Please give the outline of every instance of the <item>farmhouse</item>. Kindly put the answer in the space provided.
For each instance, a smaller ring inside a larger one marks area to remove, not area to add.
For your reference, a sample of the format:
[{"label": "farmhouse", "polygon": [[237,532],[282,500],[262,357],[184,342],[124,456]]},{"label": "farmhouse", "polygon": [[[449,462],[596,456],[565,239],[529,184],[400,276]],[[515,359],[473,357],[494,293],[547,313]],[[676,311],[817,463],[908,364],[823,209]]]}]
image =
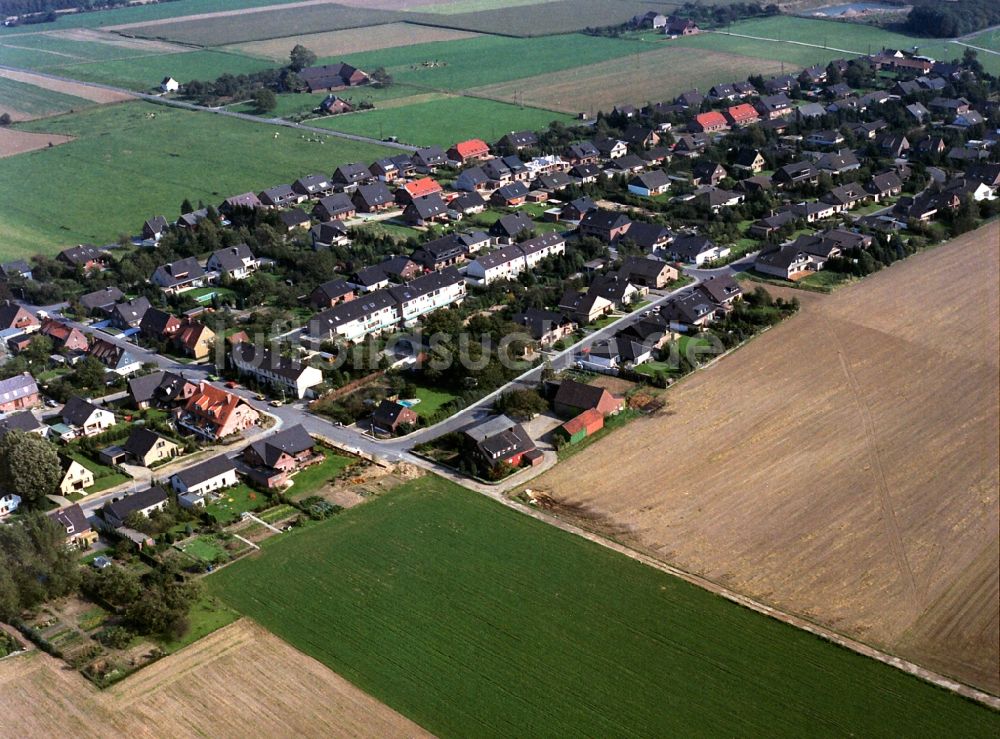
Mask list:
[{"label": "farmhouse", "polygon": [[692,20],[674,16],[670,16],[664,28],[664,34],[671,36],[685,36],[698,33],[700,29],[696,23]]},{"label": "farmhouse", "polygon": [[322,385],[323,379],[322,371],[317,368],[291,358],[285,357],[265,346],[257,346],[248,342],[241,342],[232,348],[230,355],[233,365],[240,374],[253,376],[259,383],[268,384],[295,398],[300,399],[312,394],[312,388]]},{"label": "farmhouse", "polygon": [[342,62],[333,64],[303,68],[298,73],[310,93],[332,90],[366,84],[370,82],[369,76],[362,71],[348,64]]},{"label": "farmhouse", "polygon": [[621,411],[624,407],[624,399],[615,396],[603,388],[567,379],[562,381],[559,386],[553,401],[554,411],[565,418],[574,417],[583,411],[595,410],[603,416],[613,415]]}]

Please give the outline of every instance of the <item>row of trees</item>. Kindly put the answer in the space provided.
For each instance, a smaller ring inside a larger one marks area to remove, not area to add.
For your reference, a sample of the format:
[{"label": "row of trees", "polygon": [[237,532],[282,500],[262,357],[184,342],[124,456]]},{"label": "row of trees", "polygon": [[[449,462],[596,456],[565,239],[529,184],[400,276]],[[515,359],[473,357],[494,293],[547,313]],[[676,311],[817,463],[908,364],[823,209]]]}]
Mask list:
[{"label": "row of trees", "polygon": [[953,0],[944,3],[939,0],[917,0],[907,18],[904,30],[917,35],[947,38],[963,35],[1000,23],[1000,4],[993,0]]},{"label": "row of trees", "polygon": [[24,610],[33,608],[48,600],[69,594],[77,588],[80,576],[76,558],[64,545],[64,533],[60,527],[42,513],[29,513],[20,517],[16,525],[0,526],[0,621],[15,620]]}]

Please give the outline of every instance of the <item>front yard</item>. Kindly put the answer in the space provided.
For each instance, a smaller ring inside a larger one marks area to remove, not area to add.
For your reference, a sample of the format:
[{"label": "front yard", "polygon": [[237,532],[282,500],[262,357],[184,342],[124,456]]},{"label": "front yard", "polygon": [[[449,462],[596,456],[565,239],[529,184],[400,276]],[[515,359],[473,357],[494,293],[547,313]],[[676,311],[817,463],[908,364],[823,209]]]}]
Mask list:
[{"label": "front yard", "polygon": [[351,458],[341,455],[329,450],[322,450],[325,458],[322,462],[313,465],[297,473],[292,478],[293,482],[291,493],[296,499],[314,494],[328,482],[336,477],[355,461]]}]

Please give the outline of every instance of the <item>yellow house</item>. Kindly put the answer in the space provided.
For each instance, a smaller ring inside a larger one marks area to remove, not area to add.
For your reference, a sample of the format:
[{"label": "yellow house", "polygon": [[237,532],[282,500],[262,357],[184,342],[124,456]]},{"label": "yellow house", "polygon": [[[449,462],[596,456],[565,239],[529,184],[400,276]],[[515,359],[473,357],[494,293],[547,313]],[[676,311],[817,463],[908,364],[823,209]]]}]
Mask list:
[{"label": "yellow house", "polygon": [[148,467],[154,464],[171,459],[181,451],[178,444],[144,427],[134,427],[123,448],[127,455],[143,466]]},{"label": "yellow house", "polygon": [[176,335],[175,339],[186,355],[198,359],[203,359],[209,356],[214,346],[215,338],[214,332],[205,325],[195,321],[191,321],[186,323]]},{"label": "yellow house", "polygon": [[87,488],[94,485],[94,473],[75,460],[69,460],[68,464],[64,464],[64,474],[59,486],[60,492],[65,495],[82,492]]}]

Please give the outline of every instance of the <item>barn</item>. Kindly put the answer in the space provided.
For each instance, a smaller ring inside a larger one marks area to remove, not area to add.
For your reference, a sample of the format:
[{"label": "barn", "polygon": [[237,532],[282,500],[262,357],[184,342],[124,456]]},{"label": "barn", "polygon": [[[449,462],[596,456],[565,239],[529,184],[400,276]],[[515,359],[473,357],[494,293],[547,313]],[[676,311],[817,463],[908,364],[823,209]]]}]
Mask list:
[{"label": "barn", "polygon": [[600,430],[604,425],[604,415],[594,407],[583,412],[560,426],[559,432],[568,443],[575,444]]}]

